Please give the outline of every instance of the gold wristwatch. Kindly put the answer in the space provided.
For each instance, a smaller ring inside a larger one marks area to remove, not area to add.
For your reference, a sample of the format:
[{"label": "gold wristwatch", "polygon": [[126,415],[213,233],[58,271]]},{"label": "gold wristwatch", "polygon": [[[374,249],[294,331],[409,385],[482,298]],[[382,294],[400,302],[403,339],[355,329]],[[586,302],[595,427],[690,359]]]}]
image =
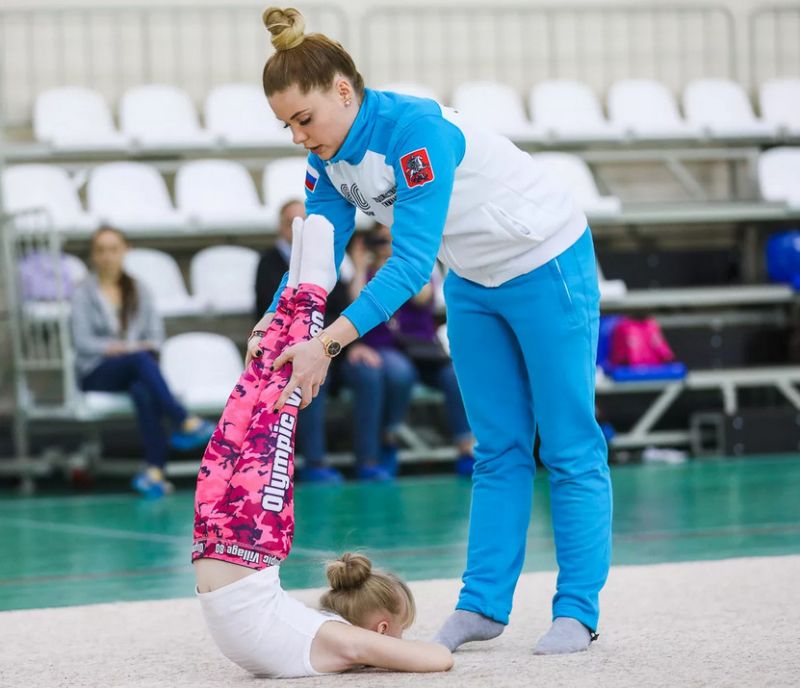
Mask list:
[{"label": "gold wristwatch", "polygon": [[333,358],[342,352],[342,348],[341,343],[333,339],[323,332],[319,333],[316,338],[322,343],[324,352],[327,357]]}]

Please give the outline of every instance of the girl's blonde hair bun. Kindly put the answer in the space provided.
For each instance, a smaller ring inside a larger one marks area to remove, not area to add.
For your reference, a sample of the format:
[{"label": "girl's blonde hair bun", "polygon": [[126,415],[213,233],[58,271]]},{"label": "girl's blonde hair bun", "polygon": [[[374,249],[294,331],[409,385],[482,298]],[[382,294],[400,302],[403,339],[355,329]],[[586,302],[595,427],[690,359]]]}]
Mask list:
[{"label": "girl's blonde hair bun", "polygon": [[326,566],[326,575],[333,591],[346,590],[353,590],[362,586],[369,578],[372,571],[372,563],[366,556],[355,553],[346,553]]}]

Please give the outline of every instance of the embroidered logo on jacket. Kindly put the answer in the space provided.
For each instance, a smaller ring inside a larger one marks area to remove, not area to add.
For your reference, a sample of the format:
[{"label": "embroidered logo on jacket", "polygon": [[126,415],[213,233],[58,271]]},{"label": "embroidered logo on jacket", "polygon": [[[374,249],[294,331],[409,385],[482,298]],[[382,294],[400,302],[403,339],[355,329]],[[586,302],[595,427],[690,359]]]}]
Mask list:
[{"label": "embroidered logo on jacket", "polygon": [[307,190],[311,193],[313,193],[318,182],[319,174],[314,168],[309,165],[307,168],[305,180],[305,186]]},{"label": "embroidered logo on jacket", "polygon": [[402,170],[408,186],[409,187],[421,186],[434,180],[434,172],[431,166],[427,150],[425,147],[411,152],[401,157],[400,162]]}]

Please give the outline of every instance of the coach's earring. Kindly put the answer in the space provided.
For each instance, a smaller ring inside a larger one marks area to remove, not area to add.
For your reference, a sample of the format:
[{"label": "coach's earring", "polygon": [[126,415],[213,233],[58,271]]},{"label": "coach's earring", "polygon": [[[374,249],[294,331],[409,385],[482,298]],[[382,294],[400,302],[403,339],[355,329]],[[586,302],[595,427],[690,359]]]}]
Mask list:
[{"label": "coach's earring", "polygon": [[345,106],[350,106],[352,102],[352,100],[348,98],[348,99],[345,100],[344,103]]}]

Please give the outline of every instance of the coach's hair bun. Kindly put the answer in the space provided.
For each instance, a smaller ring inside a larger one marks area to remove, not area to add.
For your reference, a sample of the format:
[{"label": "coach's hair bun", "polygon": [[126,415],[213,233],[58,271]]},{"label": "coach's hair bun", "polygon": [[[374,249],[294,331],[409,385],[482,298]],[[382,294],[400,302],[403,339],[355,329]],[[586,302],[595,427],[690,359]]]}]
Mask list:
[{"label": "coach's hair bun", "polygon": [[264,24],[271,34],[271,41],[276,51],[288,50],[297,47],[305,40],[305,21],[301,13],[296,8],[285,8],[269,7],[263,12],[262,19]]},{"label": "coach's hair bun", "polygon": [[372,564],[369,558],[363,555],[354,553],[345,553],[327,565],[326,574],[332,590],[352,590],[361,586],[369,579],[372,569]]}]

